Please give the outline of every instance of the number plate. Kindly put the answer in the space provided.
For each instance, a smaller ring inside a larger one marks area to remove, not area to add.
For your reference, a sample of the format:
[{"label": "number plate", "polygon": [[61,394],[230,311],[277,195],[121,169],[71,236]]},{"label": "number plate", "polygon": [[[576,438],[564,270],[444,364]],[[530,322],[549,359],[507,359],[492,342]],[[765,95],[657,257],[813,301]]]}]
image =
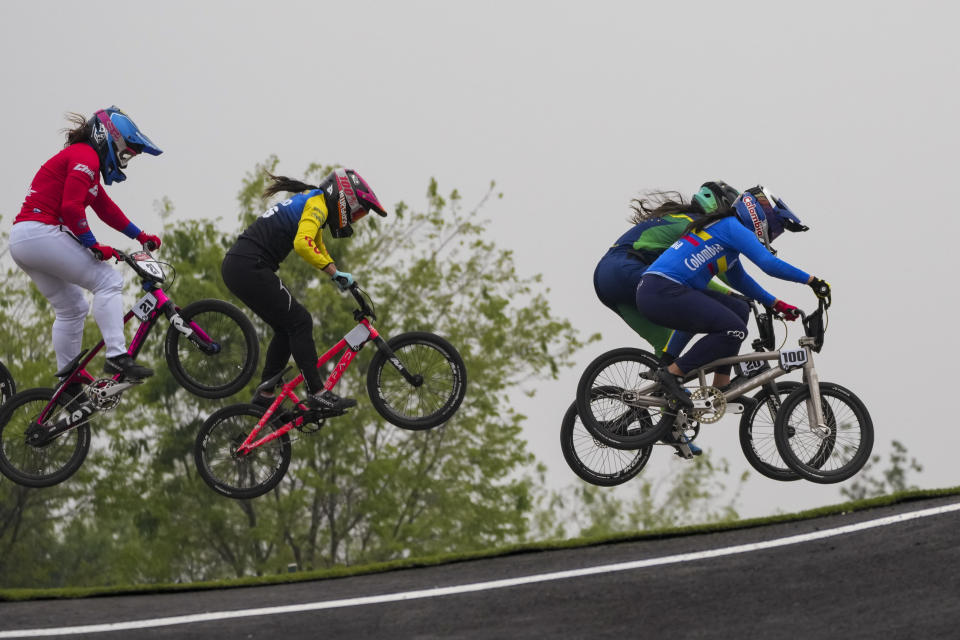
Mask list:
[{"label": "number plate", "polygon": [[764,360],[758,361],[751,361],[738,363],[738,367],[740,374],[747,377],[751,377],[756,374],[764,370],[769,369],[768,361]]},{"label": "number plate", "polygon": [[780,362],[781,366],[784,370],[788,370],[801,367],[807,362],[807,354],[806,350],[801,348],[802,349],[785,350],[780,352]]},{"label": "number plate", "polygon": [[137,301],[132,310],[135,316],[141,321],[145,321],[149,318],[150,314],[155,308],[157,304],[157,298],[150,292],[148,292]]},{"label": "number plate", "polygon": [[362,324],[356,327],[346,334],[344,338],[349,346],[355,351],[360,349],[370,335],[370,331]]}]

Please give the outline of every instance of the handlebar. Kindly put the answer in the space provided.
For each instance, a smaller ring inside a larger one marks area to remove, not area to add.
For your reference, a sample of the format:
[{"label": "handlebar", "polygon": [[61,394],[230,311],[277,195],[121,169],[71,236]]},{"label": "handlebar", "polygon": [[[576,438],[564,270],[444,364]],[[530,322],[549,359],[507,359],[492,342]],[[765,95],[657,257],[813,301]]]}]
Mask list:
[{"label": "handlebar", "polygon": [[[148,242],[143,245],[143,249],[130,255],[119,249],[112,248],[118,263],[121,261],[130,266],[137,274],[142,279],[146,282],[159,284],[164,281],[165,277],[164,273],[148,248],[149,245],[153,245],[156,243]],[[96,255],[98,259],[103,260],[103,253],[91,246],[90,251]],[[136,256],[141,256],[146,253],[147,260],[138,260]]]},{"label": "handlebar", "polygon": [[359,286],[356,282],[352,282],[346,289],[353,297],[360,308],[354,310],[354,316],[358,323],[360,319],[366,317],[376,320],[376,316],[371,302],[368,302],[368,297]]}]

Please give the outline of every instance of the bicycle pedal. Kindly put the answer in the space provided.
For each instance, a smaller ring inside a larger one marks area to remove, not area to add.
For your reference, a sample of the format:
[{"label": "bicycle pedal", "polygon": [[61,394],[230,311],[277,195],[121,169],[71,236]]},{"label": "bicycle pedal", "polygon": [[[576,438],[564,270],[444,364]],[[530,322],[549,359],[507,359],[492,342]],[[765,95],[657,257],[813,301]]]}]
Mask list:
[{"label": "bicycle pedal", "polygon": [[313,409],[307,411],[304,415],[304,422],[312,422],[340,416],[347,414],[345,410],[335,410],[323,408]]}]

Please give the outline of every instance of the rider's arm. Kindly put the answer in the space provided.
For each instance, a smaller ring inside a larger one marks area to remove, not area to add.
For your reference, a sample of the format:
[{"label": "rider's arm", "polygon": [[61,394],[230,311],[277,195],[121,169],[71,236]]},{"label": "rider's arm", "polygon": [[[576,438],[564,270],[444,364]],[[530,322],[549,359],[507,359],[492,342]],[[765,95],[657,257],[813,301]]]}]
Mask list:
[{"label": "rider's arm", "polygon": [[120,208],[108,195],[101,184],[96,195],[90,207],[97,213],[98,217],[115,230],[119,231],[131,239],[136,239],[141,232],[139,228],[127,218]]},{"label": "rider's arm", "polygon": [[[737,251],[748,258],[763,270],[767,274],[780,279],[800,283],[806,283],[810,280],[811,276],[805,272],[776,257],[761,243],[753,233],[733,218],[727,218],[710,230],[724,245]],[[740,286],[731,281],[737,289]]]},{"label": "rider's arm", "polygon": [[300,257],[312,265],[332,275],[336,270],[333,260],[324,245],[321,231],[328,214],[323,196],[318,195],[310,198],[305,202],[294,240],[294,249]]},{"label": "rider's arm", "polygon": [[761,287],[745,270],[740,260],[738,259],[729,266],[726,272],[727,279],[730,284],[743,294],[751,298],[760,302],[766,306],[772,306],[776,300],[774,296]]},{"label": "rider's arm", "polygon": [[60,206],[60,217],[65,225],[81,242],[86,248],[95,245],[97,241],[89,227],[85,211],[85,203],[90,189],[97,183],[96,173],[99,169],[99,162],[95,151],[86,145],[73,145],[78,148],[67,160],[67,169]]}]

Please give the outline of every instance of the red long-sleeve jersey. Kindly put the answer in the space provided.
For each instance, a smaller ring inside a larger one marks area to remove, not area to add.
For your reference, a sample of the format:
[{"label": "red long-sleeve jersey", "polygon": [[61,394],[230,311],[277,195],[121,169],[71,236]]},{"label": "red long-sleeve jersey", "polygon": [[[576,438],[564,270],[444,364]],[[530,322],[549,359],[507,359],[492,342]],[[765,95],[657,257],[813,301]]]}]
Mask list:
[{"label": "red long-sleeve jersey", "polygon": [[130,237],[136,237],[139,231],[105,192],[100,182],[99,158],[95,150],[86,143],[76,143],[65,148],[42,165],[33,180],[20,212],[13,222],[37,221],[53,225],[64,225],[80,239],[84,246],[92,246],[97,241],[89,228],[85,211],[88,206],[108,225]]}]

